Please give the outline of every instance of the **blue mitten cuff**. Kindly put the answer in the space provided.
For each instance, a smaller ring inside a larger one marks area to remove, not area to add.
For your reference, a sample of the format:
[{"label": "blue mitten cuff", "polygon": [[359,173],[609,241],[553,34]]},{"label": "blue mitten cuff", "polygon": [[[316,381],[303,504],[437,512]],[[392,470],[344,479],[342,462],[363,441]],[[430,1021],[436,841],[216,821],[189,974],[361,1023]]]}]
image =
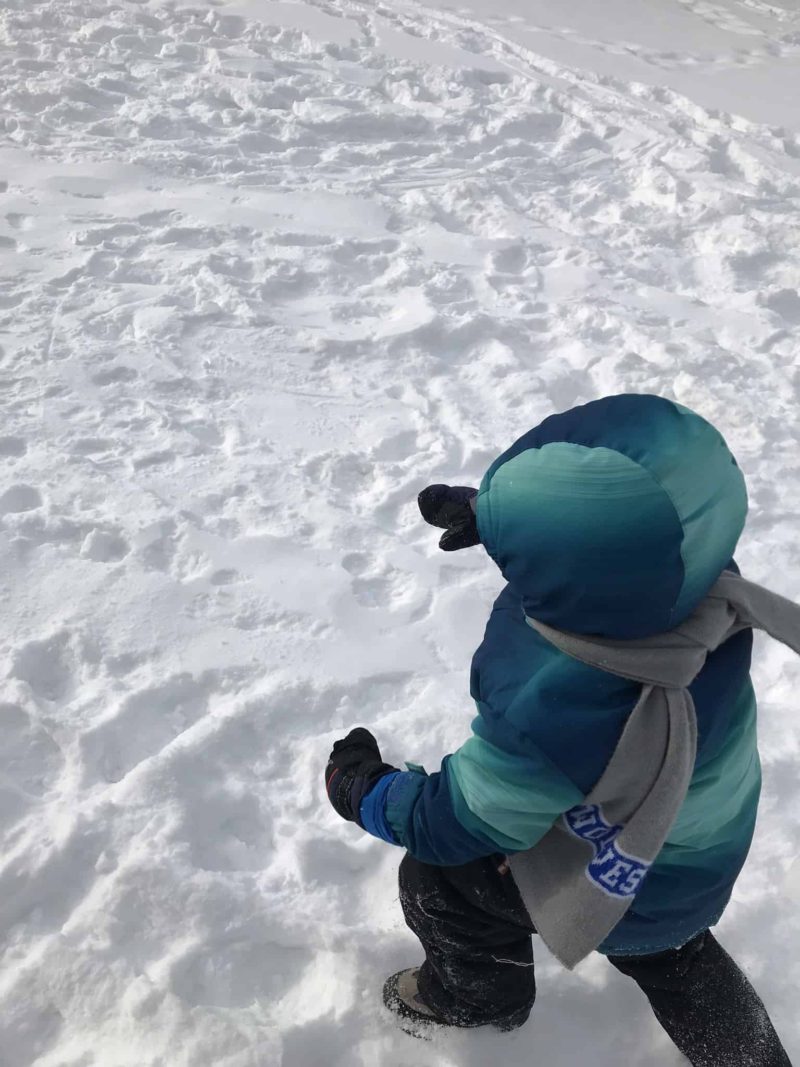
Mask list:
[{"label": "blue mitten cuff", "polygon": [[385,809],[386,796],[390,787],[398,776],[404,772],[397,771],[382,776],[371,790],[362,797],[359,811],[361,824],[368,833],[391,844],[399,844],[386,820]]}]

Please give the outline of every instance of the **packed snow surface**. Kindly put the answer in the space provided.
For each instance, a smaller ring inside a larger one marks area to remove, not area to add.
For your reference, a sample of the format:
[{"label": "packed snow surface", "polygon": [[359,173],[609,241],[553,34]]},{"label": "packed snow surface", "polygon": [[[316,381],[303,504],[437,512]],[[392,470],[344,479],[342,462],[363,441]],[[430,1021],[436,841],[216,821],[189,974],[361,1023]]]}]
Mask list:
[{"label": "packed snow surface", "polygon": [[[746,576],[799,599],[800,15],[795,0],[475,0],[433,8],[406,2],[3,0],[0,4],[0,375],[0,572],[6,618],[0,643],[0,1062],[7,1067],[503,1067],[681,1064],[635,986],[595,956],[569,975],[536,943],[539,998],[530,1024],[511,1036],[466,1031],[420,1044],[396,1030],[379,1005],[383,977],[420,959],[396,901],[398,851],[339,821],[325,801],[321,774],[331,743],[356,723],[371,727],[390,761],[417,760],[432,769],[469,734],[468,664],[502,579],[480,548],[446,557],[416,512],[415,494],[430,481],[476,482],[494,456],[545,415],[611,392],[647,391],[678,399],[720,425],[748,478],[752,512],[737,556]],[[800,715],[800,663],[785,648],[758,637],[755,670],[766,788],[754,848],[718,935],[755,981],[793,1058],[800,1058]]]}]

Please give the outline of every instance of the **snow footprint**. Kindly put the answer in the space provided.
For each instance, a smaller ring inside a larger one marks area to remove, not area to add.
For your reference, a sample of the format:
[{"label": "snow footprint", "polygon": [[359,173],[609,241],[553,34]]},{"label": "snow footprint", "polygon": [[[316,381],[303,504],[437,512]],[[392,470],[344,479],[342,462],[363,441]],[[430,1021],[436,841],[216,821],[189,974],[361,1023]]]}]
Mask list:
[{"label": "snow footprint", "polygon": [[91,530],[83,540],[79,554],[84,558],[103,563],[111,563],[118,562],[127,556],[131,550],[130,545],[120,530],[113,528],[102,528],[98,527]]},{"label": "snow footprint", "polygon": [[392,587],[392,582],[388,576],[388,568],[383,568],[377,558],[366,553],[350,553],[343,557],[341,562],[344,569],[353,576],[351,585],[354,597],[362,605],[368,607],[386,607]]},{"label": "snow footprint", "polygon": [[15,458],[23,456],[27,453],[27,444],[24,438],[11,435],[0,436],[0,456],[11,457]]},{"label": "snow footprint", "polygon": [[134,693],[126,698],[113,715],[85,733],[81,739],[85,780],[89,783],[99,780],[111,783],[120,781],[138,765],[161,751],[208,712],[209,702],[220,685],[219,672],[209,671],[196,679],[187,673],[174,675],[162,684]]},{"label": "snow footprint", "polygon": [[417,433],[412,430],[405,430],[385,438],[372,450],[372,454],[376,460],[387,462],[401,462],[414,456],[420,451]]},{"label": "snow footprint", "polygon": [[41,494],[35,487],[25,484],[16,484],[7,489],[0,497],[0,514],[16,514],[34,510],[42,506],[43,502]]},{"label": "snow footprint", "polygon": [[345,241],[332,252],[331,259],[350,276],[351,281],[358,283],[374,281],[387,271],[392,264],[394,255],[400,250],[401,242],[395,238],[384,238],[371,241],[357,240]]},{"label": "snow footprint", "polygon": [[386,611],[407,613],[409,621],[418,621],[429,613],[432,602],[431,592],[422,588],[417,575],[407,572],[403,572],[367,553],[355,552],[344,556],[341,561],[343,568],[352,575],[351,587],[355,600],[364,607]]},{"label": "snow footprint", "polygon": [[[0,876],[0,929],[4,934],[20,923],[28,923],[39,933],[42,929],[57,934],[73,911],[96,884],[97,875],[96,864],[107,847],[109,832],[103,818],[94,824],[72,811],[64,810],[61,814],[64,826],[69,826],[69,831],[59,834],[58,846],[42,839],[40,847],[23,856],[10,857]],[[17,940],[25,939],[26,934],[15,929],[10,936]]]},{"label": "snow footprint", "polygon": [[134,380],[138,377],[138,373],[134,368],[123,365],[117,365],[102,370],[93,375],[91,379],[93,383],[101,387],[130,382]]},{"label": "snow footprint", "polygon": [[26,230],[31,228],[33,221],[29,215],[22,213],[10,212],[5,215],[6,220],[11,227],[16,230]]},{"label": "snow footprint", "polygon": [[[183,816],[180,827],[176,832],[176,840],[189,842],[191,863],[198,869],[210,871],[258,871],[268,866],[273,853],[272,822],[252,791],[256,783],[231,782],[221,777],[222,766],[197,764],[196,752],[182,764],[186,773],[181,776],[181,797]],[[180,770],[172,766],[172,774],[180,774]]]},{"label": "snow footprint", "polygon": [[12,677],[27,683],[35,696],[47,701],[62,701],[70,695],[74,687],[75,664],[70,635],[67,631],[60,631],[43,640],[32,641],[20,647],[13,658],[11,673]]},{"label": "snow footprint", "polygon": [[25,815],[31,806],[32,799],[44,796],[56,780],[64,762],[61,750],[46,729],[17,704],[3,703],[0,707],[0,831],[4,832]]},{"label": "snow footprint", "polygon": [[223,941],[213,937],[188,953],[171,967],[170,986],[173,993],[192,1006],[208,1006],[228,1009],[249,1007],[256,1001],[272,1004],[281,999],[297,982],[312,958],[311,949],[304,947],[277,943],[267,932],[259,933],[242,929],[239,939],[233,934]]}]

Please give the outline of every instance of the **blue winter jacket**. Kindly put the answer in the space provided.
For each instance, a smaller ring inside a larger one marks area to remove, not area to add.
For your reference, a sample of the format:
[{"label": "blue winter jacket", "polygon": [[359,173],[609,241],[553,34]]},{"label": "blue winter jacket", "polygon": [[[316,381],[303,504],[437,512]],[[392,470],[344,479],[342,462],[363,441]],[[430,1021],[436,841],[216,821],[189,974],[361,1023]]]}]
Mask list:
[{"label": "blue winter jacket", "polygon": [[[748,510],[743,476],[720,434],[708,422],[679,404],[654,396],[629,394],[602,399],[551,417],[519,439],[491,465],[481,483],[475,511],[482,544],[509,582],[495,602],[482,643],[472,661],[471,694],[477,706],[471,737],[432,774],[400,772],[382,779],[361,805],[364,827],[432,865],[457,865],[497,852],[507,853],[532,847],[562,813],[582,802],[602,774],[639,695],[640,686],[579,662],[552,647],[525,620],[525,614],[566,630],[628,639],[669,630],[688,616],[726,567],[736,569],[732,556]],[[689,794],[663,848],[625,917],[600,947],[606,953],[641,954],[677,947],[720,918],[751,843],[760,786],[755,724],[755,700],[749,676],[753,632],[744,631],[713,652],[691,689],[697,711],[699,738],[696,767]]]}]

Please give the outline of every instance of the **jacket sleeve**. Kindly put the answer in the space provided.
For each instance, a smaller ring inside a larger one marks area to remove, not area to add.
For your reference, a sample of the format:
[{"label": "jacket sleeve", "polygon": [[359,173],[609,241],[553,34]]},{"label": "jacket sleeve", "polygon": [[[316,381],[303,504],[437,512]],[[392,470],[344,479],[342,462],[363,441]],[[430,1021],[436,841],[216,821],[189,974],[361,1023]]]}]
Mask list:
[{"label": "jacket sleeve", "polygon": [[[392,840],[423,862],[444,866],[459,865],[490,854],[521,851],[535,845],[560,814],[584,800],[581,792],[540,750],[528,748],[524,756],[510,753],[475,735],[456,752],[443,760],[440,771],[430,775],[416,771],[400,772],[381,780],[362,802],[361,815],[364,827],[385,840]],[[389,833],[375,832],[378,827]]]}]

